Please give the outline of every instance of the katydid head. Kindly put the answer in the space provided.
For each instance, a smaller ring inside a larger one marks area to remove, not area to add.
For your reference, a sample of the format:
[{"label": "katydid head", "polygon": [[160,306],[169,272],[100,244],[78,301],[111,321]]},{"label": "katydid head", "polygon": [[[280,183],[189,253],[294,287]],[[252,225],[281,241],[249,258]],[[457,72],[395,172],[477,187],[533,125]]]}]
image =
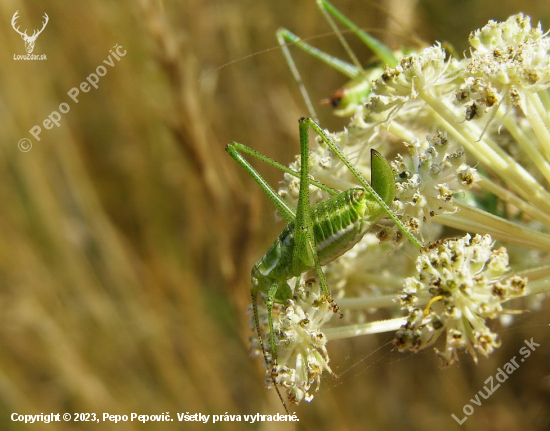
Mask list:
[{"label": "katydid head", "polygon": [[372,81],[378,78],[383,72],[383,68],[377,67],[371,69],[361,70],[360,74],[351,80],[339,89],[332,93],[330,97],[322,100],[320,104],[327,105],[331,105],[334,109],[333,113],[338,116],[343,117],[349,117],[353,115],[362,104],[363,106],[368,99],[372,89]]}]

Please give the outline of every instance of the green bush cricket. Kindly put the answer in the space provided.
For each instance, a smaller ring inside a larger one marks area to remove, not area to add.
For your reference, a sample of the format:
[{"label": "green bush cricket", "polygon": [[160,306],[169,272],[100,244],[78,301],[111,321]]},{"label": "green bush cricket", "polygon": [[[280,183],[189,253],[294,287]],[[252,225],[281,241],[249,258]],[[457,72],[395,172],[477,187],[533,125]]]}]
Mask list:
[{"label": "green bush cricket", "polygon": [[[384,157],[371,149],[371,185],[361,175],[340,149],[312,119],[303,117],[299,121],[301,170],[297,172],[242,144],[234,142],[227,145],[226,150],[255,180],[273,203],[288,225],[264,256],[253,266],[251,292],[254,320],[267,367],[272,369],[271,378],[284,406],[288,410],[275,382],[277,361],[277,355],[273,319],[273,306],[275,302],[284,303],[294,295],[288,280],[311,270],[317,271],[323,299],[327,301],[334,312],[338,312],[338,307],[332,299],[321,267],[335,259],[353,247],[382,216],[386,215],[394,221],[401,232],[418,248],[422,247],[418,241],[404,226],[390,208],[395,192],[395,183],[391,167]],[[310,178],[309,173],[309,128],[313,129],[323,141],[353,174],[361,186],[339,192]],[[295,212],[258,173],[240,153],[254,157],[300,179],[298,204]],[[271,356],[270,361],[263,343],[258,314],[257,294],[265,295],[268,323],[270,331],[268,351]],[[332,197],[310,207],[309,190],[311,184],[329,193]]]}]

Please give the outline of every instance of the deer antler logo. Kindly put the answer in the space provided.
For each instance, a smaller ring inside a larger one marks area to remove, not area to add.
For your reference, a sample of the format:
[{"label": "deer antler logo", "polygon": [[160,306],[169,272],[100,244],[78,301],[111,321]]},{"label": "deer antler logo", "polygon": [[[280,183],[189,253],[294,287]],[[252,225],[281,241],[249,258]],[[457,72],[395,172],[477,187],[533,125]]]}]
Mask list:
[{"label": "deer antler logo", "polygon": [[25,47],[28,54],[32,53],[36,39],[44,29],[49,21],[49,17],[45,12],[44,16],[45,20],[43,23],[43,27],[40,31],[34,30],[32,36],[28,36],[26,33],[27,29],[23,34],[20,30],[19,32],[19,27],[16,28],[16,21],[18,17],[18,11],[13,15],[12,22],[12,26],[17,33],[19,33],[25,42]]}]

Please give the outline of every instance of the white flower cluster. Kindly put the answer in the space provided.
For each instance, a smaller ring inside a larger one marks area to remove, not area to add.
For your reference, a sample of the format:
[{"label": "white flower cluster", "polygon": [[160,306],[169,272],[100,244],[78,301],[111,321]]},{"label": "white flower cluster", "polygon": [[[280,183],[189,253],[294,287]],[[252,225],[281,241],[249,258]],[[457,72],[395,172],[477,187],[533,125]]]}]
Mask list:
[{"label": "white flower cluster", "polygon": [[[416,263],[418,275],[407,279],[400,300],[404,308],[409,313],[406,324],[397,332],[394,343],[399,349],[417,351],[434,343],[441,333],[446,332],[446,345],[443,351],[436,350],[445,366],[452,364],[457,358],[457,349],[467,349],[476,360],[476,351],[486,356],[501,345],[498,336],[486,326],[486,319],[495,319],[503,310],[502,304],[508,300],[525,294],[526,279],[516,276],[506,277],[510,270],[507,253],[504,248],[492,250],[494,243],[489,235],[471,237],[467,234],[463,239],[440,240],[429,246],[418,258]],[[425,302],[426,296],[430,298],[426,307],[419,307],[419,303]]]},{"label": "white flower cluster", "polygon": [[550,59],[548,55],[550,51],[550,40],[543,34],[540,24],[536,27],[531,26],[530,17],[519,14],[509,18],[506,22],[502,23],[491,21],[483,28],[474,32],[470,35],[469,42],[473,49],[472,58],[467,68],[467,73],[475,78],[480,78],[495,88],[497,93],[505,93],[509,91],[511,86],[536,92],[547,88],[550,84]]},{"label": "white flower cluster", "polygon": [[[320,329],[334,314],[326,300],[321,296],[319,286],[314,279],[308,279],[297,287],[294,292],[293,298],[288,300],[286,304],[278,306],[274,314],[276,320],[275,337],[277,352],[277,359],[275,368],[266,370],[267,377],[266,382],[269,388],[275,383],[279,388],[283,388],[289,401],[296,404],[303,400],[309,402],[314,398],[310,391],[311,386],[316,382],[318,389],[323,371],[332,372],[328,364],[329,360],[326,348],[327,339]],[[260,320],[264,346],[269,346],[269,329],[267,323],[267,313],[263,313]],[[253,348],[257,356],[260,354],[259,345],[253,340]],[[268,363],[272,364],[271,353],[268,349],[265,353]]]},{"label": "white flower cluster", "polygon": [[396,186],[396,204],[394,208],[398,214],[406,216],[405,225],[410,226],[420,226],[424,222],[437,215],[456,212],[457,208],[454,204],[454,196],[463,192],[472,186],[477,179],[475,170],[465,164],[466,158],[463,148],[459,148],[453,153],[448,153],[449,141],[444,133],[439,133],[435,136],[428,134],[425,140],[414,139],[405,145],[408,149],[410,156],[406,159],[400,155],[391,164],[398,180]]},{"label": "white flower cluster", "polygon": [[443,48],[439,44],[425,49],[419,54],[414,54],[403,58],[393,70],[387,67],[381,77],[373,83],[373,94],[375,95],[367,105],[367,110],[372,113],[382,112],[398,108],[409,100],[415,100],[424,91],[435,86],[442,86],[451,82],[457,75],[457,61],[446,61],[446,54]]}]

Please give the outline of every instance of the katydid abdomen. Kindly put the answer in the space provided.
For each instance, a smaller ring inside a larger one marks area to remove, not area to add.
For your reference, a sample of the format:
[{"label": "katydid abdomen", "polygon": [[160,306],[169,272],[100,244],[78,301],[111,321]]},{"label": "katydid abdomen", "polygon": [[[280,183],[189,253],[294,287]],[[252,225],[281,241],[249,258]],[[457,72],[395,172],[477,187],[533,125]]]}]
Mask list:
[{"label": "katydid abdomen", "polygon": [[[314,245],[321,265],[325,265],[343,254],[354,246],[383,214],[384,210],[374,198],[364,188],[353,188],[339,194],[319,203],[312,207],[310,213]],[[307,259],[294,260],[294,248],[295,222],[290,222],[267,252],[254,266],[252,272],[253,280],[257,290],[266,293],[274,282],[284,286],[289,278],[300,276],[304,272],[315,269],[315,264],[307,264]],[[277,299],[285,299],[291,296],[289,287],[284,287],[277,292]]]}]

